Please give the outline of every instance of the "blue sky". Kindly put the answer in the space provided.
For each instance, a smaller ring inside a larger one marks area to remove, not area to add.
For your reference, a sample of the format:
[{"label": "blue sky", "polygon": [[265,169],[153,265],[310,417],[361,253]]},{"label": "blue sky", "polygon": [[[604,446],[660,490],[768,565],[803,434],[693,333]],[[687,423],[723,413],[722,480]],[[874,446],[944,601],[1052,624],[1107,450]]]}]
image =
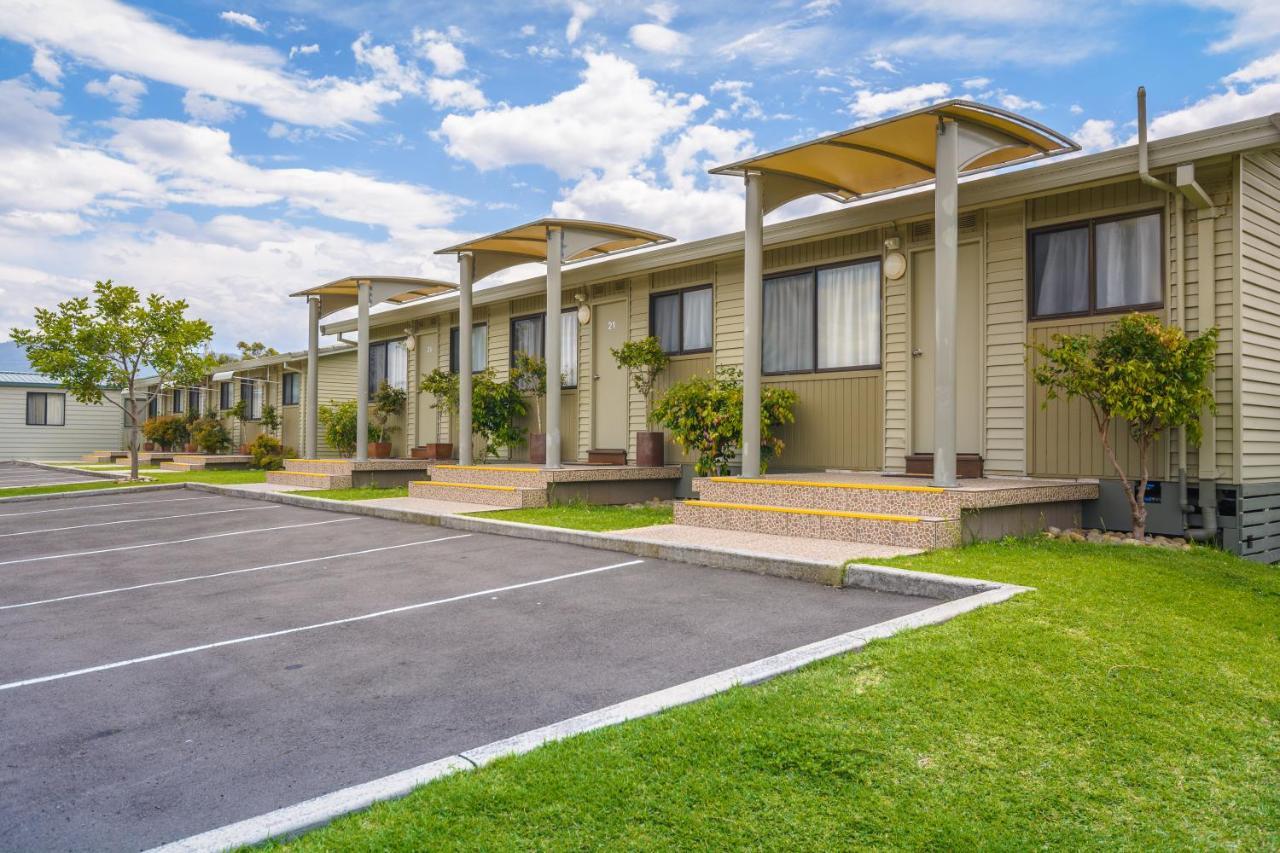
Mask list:
[{"label": "blue sky", "polygon": [[[1090,151],[1124,144],[1132,137],[1134,88],[1147,85],[1155,137],[1280,111],[1280,4],[1272,0],[1119,3],[1112,0],[885,0],[877,5],[823,0],[758,3],[493,2],[482,4],[290,0],[282,2],[122,2],[118,0],[0,0],[0,334],[30,322],[32,309],[84,292],[100,277],[185,298],[214,325],[221,349],[247,337],[294,349],[305,341],[304,310],[287,293],[340,275],[373,271],[455,278],[454,264],[431,253],[462,238],[544,215],[578,216],[643,226],[687,240],[735,229],[741,217],[739,184],[706,174],[706,167],[949,97],[967,97],[1007,106],[1072,135]],[[782,209],[782,218],[813,213],[827,202],[808,200]]]}]

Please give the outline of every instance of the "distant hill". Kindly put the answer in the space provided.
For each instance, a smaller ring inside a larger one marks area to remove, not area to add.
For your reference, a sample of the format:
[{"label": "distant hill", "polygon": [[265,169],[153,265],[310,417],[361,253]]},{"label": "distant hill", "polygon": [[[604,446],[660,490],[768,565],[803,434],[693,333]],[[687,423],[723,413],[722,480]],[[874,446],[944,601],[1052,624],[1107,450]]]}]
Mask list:
[{"label": "distant hill", "polygon": [[30,366],[25,357],[24,350],[12,341],[0,342],[0,371],[21,372],[32,372]]}]

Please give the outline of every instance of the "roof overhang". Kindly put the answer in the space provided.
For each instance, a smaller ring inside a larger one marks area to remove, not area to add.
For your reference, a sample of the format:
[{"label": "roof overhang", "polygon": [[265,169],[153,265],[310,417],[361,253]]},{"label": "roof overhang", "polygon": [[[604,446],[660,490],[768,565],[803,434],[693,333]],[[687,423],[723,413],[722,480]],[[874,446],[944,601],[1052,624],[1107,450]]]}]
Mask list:
[{"label": "roof overhang", "polygon": [[456,290],[457,286],[452,283],[430,279],[400,276],[350,276],[290,294],[294,297],[315,297],[319,299],[321,317],[357,305],[359,286],[367,284],[370,288],[370,305],[389,302],[401,305]]},{"label": "roof overhang", "polygon": [[762,177],[765,212],[808,195],[821,194],[844,203],[917,187],[933,181],[936,175],[936,142],[940,121],[953,120],[959,129],[959,175],[968,175],[1080,150],[1073,140],[1025,117],[993,106],[962,100],[952,100],[712,169],[711,174],[738,175],[757,174]]},{"label": "roof overhang", "polygon": [[562,263],[570,263],[588,260],[643,247],[672,242],[673,238],[638,228],[581,220],[544,218],[440,250],[436,254],[470,254],[474,260],[473,278],[477,281],[504,269],[521,264],[548,261],[548,242],[552,233],[559,231],[563,236]]}]

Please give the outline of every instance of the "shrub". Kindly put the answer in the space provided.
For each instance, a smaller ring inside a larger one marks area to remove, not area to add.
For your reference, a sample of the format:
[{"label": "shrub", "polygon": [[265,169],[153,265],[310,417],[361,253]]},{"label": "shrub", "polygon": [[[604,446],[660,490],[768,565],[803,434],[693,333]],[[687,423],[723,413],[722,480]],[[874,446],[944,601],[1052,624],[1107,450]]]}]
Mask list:
[{"label": "shrub", "polygon": [[[342,456],[354,456],[357,440],[357,404],[354,400],[339,402],[331,400],[327,405],[319,407],[318,420],[324,431],[326,443]],[[368,441],[376,441],[376,436],[373,425],[368,424]]]},{"label": "shrub", "polygon": [[451,417],[457,414],[459,403],[459,375],[438,368],[421,379],[419,386],[419,391],[433,395],[434,399],[432,407],[442,410]]},{"label": "shrub", "polygon": [[520,391],[513,381],[499,382],[491,370],[487,369],[473,376],[472,400],[473,430],[484,441],[484,455],[497,457],[499,450],[522,444],[526,430],[514,422],[528,412]]},{"label": "shrub", "polygon": [[651,421],[653,406],[652,394],[658,375],[666,368],[670,359],[662,349],[660,340],[655,335],[641,339],[627,341],[620,347],[610,351],[619,366],[628,370],[633,385],[645,400],[646,406],[646,425]]},{"label": "shrub", "polygon": [[142,431],[147,440],[153,442],[166,451],[182,447],[190,438],[187,423],[184,417],[179,415],[169,415],[149,419],[142,425]]},{"label": "shrub", "polygon": [[249,450],[255,467],[264,470],[277,470],[283,467],[283,460],[288,451],[279,439],[268,433],[260,433],[251,444]]},{"label": "shrub", "polygon": [[268,403],[263,406],[260,418],[260,423],[265,430],[270,433],[275,433],[280,426],[280,418],[277,409],[272,405]]},{"label": "shrub", "polygon": [[[670,431],[672,439],[685,450],[693,450],[699,455],[694,468],[698,475],[728,475],[742,438],[742,375],[739,369],[726,366],[718,368],[715,376],[698,376],[672,386],[654,408],[654,419]],[[762,390],[761,415],[761,470],[765,471],[769,459],[781,454],[785,443],[771,432],[777,426],[794,422],[794,407],[798,398],[794,391],[765,386]]]},{"label": "shrub", "polygon": [[383,380],[373,397],[374,411],[374,427],[378,433],[378,442],[386,442],[389,436],[395,429],[389,422],[390,418],[400,414],[404,411],[407,395],[403,389],[392,386]]},{"label": "shrub", "polygon": [[191,439],[196,445],[199,450],[209,454],[218,454],[231,445],[231,436],[221,419],[214,414],[210,413],[194,422],[191,428]]}]

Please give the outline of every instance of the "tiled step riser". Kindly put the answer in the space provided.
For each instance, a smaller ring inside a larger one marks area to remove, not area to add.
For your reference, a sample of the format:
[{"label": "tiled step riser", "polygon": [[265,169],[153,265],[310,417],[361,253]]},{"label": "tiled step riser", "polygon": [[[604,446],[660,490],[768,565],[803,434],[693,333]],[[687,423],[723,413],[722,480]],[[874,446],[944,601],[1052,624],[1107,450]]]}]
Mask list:
[{"label": "tiled step riser", "polygon": [[285,471],[296,472],[313,473],[333,476],[342,475],[350,475],[352,471],[352,463],[348,460],[325,460],[285,459],[284,464]]},{"label": "tiled step riser", "polygon": [[856,512],[927,516],[939,518],[960,518],[960,508],[956,498],[947,493],[775,485],[715,482],[708,479],[695,479],[692,486],[700,499],[718,502]]},{"label": "tiled step riser", "polygon": [[343,489],[353,487],[351,474],[314,474],[285,470],[267,472],[266,481],[271,484],[288,485],[326,489]]},{"label": "tiled step riser", "polygon": [[924,549],[951,547],[960,543],[960,524],[958,520],[923,520],[915,522],[877,520],[813,514],[698,506],[685,503],[676,503],[674,519],[676,524],[811,538],[817,538]]},{"label": "tiled step riser", "polygon": [[432,500],[484,504],[514,508],[542,507],[547,505],[547,494],[545,489],[528,489],[518,488],[513,491],[498,489],[469,488],[465,485],[457,486],[448,486],[433,482],[417,482],[409,484],[409,496]]},{"label": "tiled step riser", "polygon": [[486,485],[511,486],[522,488],[541,489],[545,488],[547,482],[544,474],[539,470],[527,471],[481,467],[477,468],[457,468],[442,465],[430,467],[430,479],[439,482],[469,483]]},{"label": "tiled step riser", "polygon": [[126,452],[97,452],[86,454],[81,457],[81,461],[86,463],[107,464],[120,460],[127,460],[130,455]]},{"label": "tiled step riser", "polygon": [[205,469],[203,464],[175,462],[171,461],[161,462],[159,467],[166,470],[182,472],[186,472]]}]

